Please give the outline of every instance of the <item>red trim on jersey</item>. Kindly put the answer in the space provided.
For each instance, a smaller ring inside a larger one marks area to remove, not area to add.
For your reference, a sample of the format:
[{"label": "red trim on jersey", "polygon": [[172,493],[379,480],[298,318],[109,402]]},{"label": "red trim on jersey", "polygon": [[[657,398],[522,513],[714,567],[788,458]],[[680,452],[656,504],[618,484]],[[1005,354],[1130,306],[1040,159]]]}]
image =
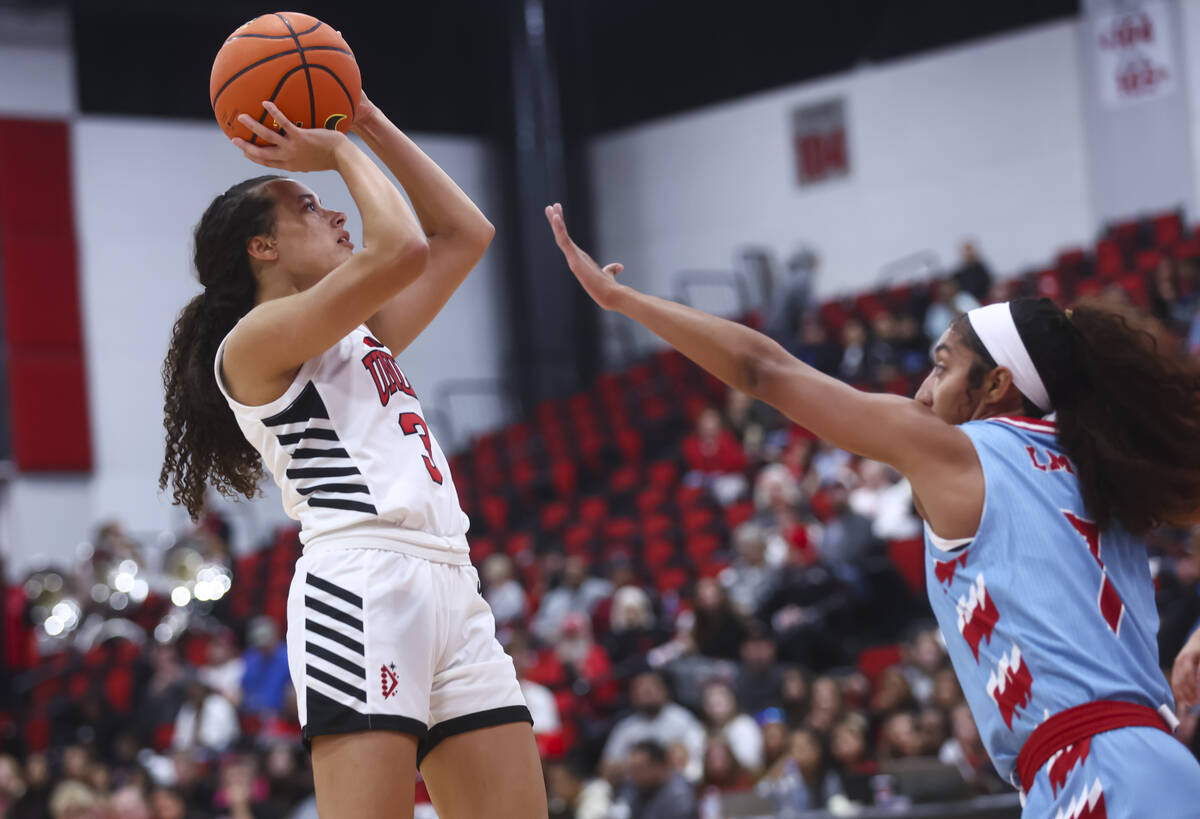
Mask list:
[{"label": "red trim on jersey", "polygon": [[1041,432],[1056,433],[1057,427],[1055,422],[1042,419],[1037,419],[1013,415],[1008,415],[1004,416],[995,416],[985,420],[1000,422],[1023,429]]},{"label": "red trim on jersey", "polygon": [[1151,707],[1119,701],[1099,700],[1067,709],[1049,718],[1035,729],[1018,754],[1016,774],[1023,791],[1029,793],[1038,772],[1055,753],[1098,734],[1126,727],[1152,727],[1171,733],[1162,716]]}]

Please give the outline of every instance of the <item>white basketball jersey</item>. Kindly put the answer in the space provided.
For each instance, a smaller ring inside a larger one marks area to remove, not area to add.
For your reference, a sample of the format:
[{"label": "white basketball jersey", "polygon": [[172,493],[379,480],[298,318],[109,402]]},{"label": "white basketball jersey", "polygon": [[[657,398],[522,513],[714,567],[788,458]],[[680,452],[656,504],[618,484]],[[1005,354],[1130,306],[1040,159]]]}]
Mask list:
[{"label": "white basketball jersey", "polygon": [[464,563],[469,561],[466,537],[469,521],[462,511],[446,459],[423,418],[417,395],[387,348],[361,325],[323,354],[304,363],[284,395],[264,406],[247,406],[234,401],[224,386],[221,369],[225,340],[220,344],[214,364],[218,383],[246,438],[256,449],[282,491],[285,513],[301,523],[301,540],[306,550],[319,543],[383,538],[396,549],[443,562]]}]

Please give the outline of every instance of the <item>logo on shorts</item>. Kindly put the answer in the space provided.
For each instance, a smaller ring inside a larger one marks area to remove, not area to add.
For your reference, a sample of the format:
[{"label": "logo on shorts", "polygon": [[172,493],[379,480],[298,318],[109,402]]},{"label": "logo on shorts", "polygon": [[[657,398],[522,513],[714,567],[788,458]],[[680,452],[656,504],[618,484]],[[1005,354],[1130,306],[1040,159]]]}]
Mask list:
[{"label": "logo on shorts", "polygon": [[384,699],[390,698],[396,691],[398,684],[398,678],[395,672],[395,663],[388,665],[381,665],[381,683],[382,695]]}]

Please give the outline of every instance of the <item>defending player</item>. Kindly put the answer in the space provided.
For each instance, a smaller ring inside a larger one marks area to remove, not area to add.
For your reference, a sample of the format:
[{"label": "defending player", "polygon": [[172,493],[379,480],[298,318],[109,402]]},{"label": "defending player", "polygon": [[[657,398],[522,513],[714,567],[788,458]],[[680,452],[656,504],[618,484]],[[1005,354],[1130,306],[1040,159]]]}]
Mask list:
[{"label": "defending player", "polygon": [[[324,819],[413,816],[415,769],[419,765],[439,815],[447,819],[546,816],[545,791],[530,719],[512,664],[494,637],[494,621],[468,557],[467,526],[445,458],[422,417],[415,391],[393,359],[430,323],[480,258],[494,235],[492,226],[457,185],[363,96],[353,128],[394,174],[410,197],[417,218],[389,179],[340,132],[289,127],[284,135],[241,117],[266,145],[234,141],[248,158],[268,167],[291,171],[337,170],[362,215],[364,248],[355,254],[342,213],[326,209],[307,186],[285,177],[259,177],[234,186],[211,202],[195,231],[195,262],[204,291],[182,310],[164,368],[167,453],[160,480],[195,517],[202,509],[205,486],[253,497],[265,463],[283,492],[286,512],[300,521],[304,553],[297,564],[288,599],[288,654],[305,738],[311,743],[318,809]],[[277,122],[288,121],[272,104],[264,105]]]},{"label": "defending player", "polygon": [[1147,556],[1138,538],[1159,523],[1194,521],[1200,496],[1200,374],[1158,354],[1148,336],[1134,331],[1117,315],[1082,308],[1069,316],[1047,300],[1021,300],[980,308],[957,320],[935,345],[933,370],[913,400],[858,391],[797,361],[775,342],[746,327],[617,284],[618,263],[602,268],[570,240],[558,205],[546,209],[558,244],[577,279],[600,306],[634,318],[727,384],[765,401],[836,446],[892,465],[909,478],[926,527],[928,593],[981,735],[996,768],[1023,792],[1026,817],[1181,818],[1195,816],[1200,800],[1200,765],[1170,733],[1174,717],[1169,687],[1159,667],[1156,644],[1157,618]]}]

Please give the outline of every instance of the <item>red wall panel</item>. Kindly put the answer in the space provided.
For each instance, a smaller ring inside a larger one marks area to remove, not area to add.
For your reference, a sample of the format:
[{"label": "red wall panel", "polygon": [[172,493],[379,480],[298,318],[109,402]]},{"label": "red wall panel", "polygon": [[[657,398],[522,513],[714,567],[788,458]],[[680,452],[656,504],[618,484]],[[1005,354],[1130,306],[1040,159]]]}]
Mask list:
[{"label": "red wall panel", "polygon": [[90,471],[91,448],[79,300],[78,266],[72,207],[68,123],[0,119],[0,279],[3,285],[4,341],[8,350],[8,380],[14,456],[21,471]]}]

